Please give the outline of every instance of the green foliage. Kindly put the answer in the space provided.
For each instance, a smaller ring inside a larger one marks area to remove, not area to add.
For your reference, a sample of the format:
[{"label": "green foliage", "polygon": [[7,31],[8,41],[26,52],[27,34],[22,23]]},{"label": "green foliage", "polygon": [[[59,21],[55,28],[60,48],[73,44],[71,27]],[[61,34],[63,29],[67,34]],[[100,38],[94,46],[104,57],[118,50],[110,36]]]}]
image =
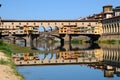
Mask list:
[{"label": "green foliage", "polygon": [[33,53],[29,53],[29,56],[34,56]]},{"label": "green foliage", "polygon": [[120,44],[120,40],[118,40],[119,45]]},{"label": "green foliage", "polygon": [[5,55],[10,57],[11,53],[11,51],[8,45],[9,44],[7,44],[4,42],[0,40],[0,50],[5,53]]},{"label": "green foliage", "polygon": [[0,64],[5,65],[9,64],[9,62],[2,59],[0,59]]},{"label": "green foliage", "polygon": [[1,40],[0,41],[0,51],[5,53],[6,56],[10,58],[8,61],[6,61],[2,59],[0,59],[0,64],[4,65],[8,65],[14,70],[14,74],[18,76],[21,76],[21,80],[24,80],[23,76],[21,75],[17,72],[15,64],[12,62],[11,55],[12,52],[10,47],[12,47],[10,45],[6,43]]},{"label": "green foliage", "polygon": [[56,40],[52,40],[52,44],[56,43],[60,42]]},{"label": "green foliage", "polygon": [[120,43],[120,40],[115,40],[111,39],[113,40],[100,40],[95,43],[100,43],[109,44],[113,44]]},{"label": "green foliage", "polygon": [[0,45],[3,45],[3,40],[0,40]]},{"label": "green foliage", "polygon": [[32,52],[30,53],[39,52],[41,51],[30,49],[32,48],[18,46],[13,44],[11,44],[9,45],[11,50],[12,50],[12,53],[17,53],[22,52],[23,53],[27,53]]}]

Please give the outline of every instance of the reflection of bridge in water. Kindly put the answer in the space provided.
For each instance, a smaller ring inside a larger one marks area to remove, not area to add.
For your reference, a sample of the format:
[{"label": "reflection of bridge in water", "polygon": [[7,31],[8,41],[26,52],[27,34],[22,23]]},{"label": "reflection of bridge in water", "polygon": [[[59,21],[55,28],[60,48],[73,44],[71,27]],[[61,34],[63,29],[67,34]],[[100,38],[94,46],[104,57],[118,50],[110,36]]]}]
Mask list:
[{"label": "reflection of bridge in water", "polygon": [[91,67],[95,69],[99,69],[104,72],[104,77],[108,77],[110,78],[114,77],[114,74],[119,77],[120,75],[120,48],[119,50],[120,46],[118,44],[117,46],[111,45],[108,46],[104,45],[103,46],[99,45],[103,48],[95,49],[84,50],[72,51],[61,51],[58,53],[38,54],[40,53],[29,53],[23,54],[25,53],[17,54],[13,54],[13,59],[16,65],[19,66],[31,66],[38,65],[38,66],[42,65],[46,66],[47,65],[67,65],[67,64],[71,65],[75,64],[79,65],[81,64],[86,66]]},{"label": "reflection of bridge in water", "polygon": [[[102,58],[98,58],[101,56],[100,52],[101,54],[100,50],[96,49],[97,50],[90,50],[84,51],[86,50],[74,51],[64,51],[57,53],[41,54],[34,53],[34,54],[31,53],[27,54],[29,53],[23,54],[25,53],[18,54],[14,54],[13,57],[14,61],[16,65],[54,65],[58,64],[56,65],[61,64],[77,64],[90,63],[94,63],[102,60],[100,59]],[[97,52],[99,53],[94,53]]]},{"label": "reflection of bridge in water", "polygon": [[84,50],[86,49],[80,50],[72,50],[71,52],[71,50],[56,52],[55,54],[54,52],[52,53],[43,54],[39,53],[41,54],[37,53],[21,53],[15,54],[13,55],[14,61],[16,65],[43,65],[47,64],[45,65],[60,64],[70,64],[74,63],[75,64],[82,63],[80,64],[89,63],[104,62],[108,64],[108,63],[113,65],[118,66],[120,67],[120,53],[119,55],[120,51],[119,46],[116,47],[118,48],[111,46],[103,46],[103,48],[99,49],[101,48],[97,49],[92,49]]},{"label": "reflection of bridge in water", "polygon": [[[13,58],[16,65],[53,65],[58,64],[56,65],[61,64],[76,64],[80,63],[78,64],[82,63],[80,64],[87,63],[92,63],[96,62],[101,61],[100,58],[97,57],[100,57],[95,55],[97,54],[93,53],[97,50],[92,50],[86,51],[82,50],[84,51],[80,50],[82,51],[67,51],[58,53],[50,54],[36,54],[38,53],[30,54],[32,53],[28,54],[29,53],[25,54],[21,53],[22,54],[17,54],[13,55]],[[97,55],[99,54],[98,52]]]}]

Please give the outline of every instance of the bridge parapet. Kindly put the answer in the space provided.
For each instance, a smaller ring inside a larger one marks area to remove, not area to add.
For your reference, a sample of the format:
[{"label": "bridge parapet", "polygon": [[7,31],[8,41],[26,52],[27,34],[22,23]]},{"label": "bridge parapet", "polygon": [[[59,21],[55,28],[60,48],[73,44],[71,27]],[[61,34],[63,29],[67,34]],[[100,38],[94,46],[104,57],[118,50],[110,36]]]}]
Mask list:
[{"label": "bridge parapet", "polygon": [[25,60],[18,61],[14,61],[17,66],[22,66],[23,64],[23,66],[27,65],[25,66],[38,65],[52,65],[65,64],[77,64],[90,63],[94,63],[99,61],[97,59],[93,59],[89,60],[87,59],[79,58],[78,60],[74,59],[70,60],[64,60],[60,59],[50,60],[47,59],[43,60],[38,60],[24,61]]}]

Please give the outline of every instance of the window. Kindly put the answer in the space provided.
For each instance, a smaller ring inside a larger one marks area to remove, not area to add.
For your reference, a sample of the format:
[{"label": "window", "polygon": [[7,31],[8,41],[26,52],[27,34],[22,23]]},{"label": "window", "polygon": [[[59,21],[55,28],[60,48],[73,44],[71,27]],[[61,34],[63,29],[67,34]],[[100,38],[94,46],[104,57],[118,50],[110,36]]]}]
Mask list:
[{"label": "window", "polygon": [[88,26],[91,26],[91,23],[89,23]]},{"label": "window", "polygon": [[84,23],[81,24],[84,25]]},{"label": "window", "polygon": [[60,24],[63,25],[63,23]]},{"label": "window", "polygon": [[28,21],[26,24],[27,25],[29,25]]},{"label": "window", "polygon": [[50,23],[47,24],[50,25]]},{"label": "window", "polygon": [[21,25],[21,23],[18,24]]},{"label": "window", "polygon": [[70,26],[70,21],[69,24]]},{"label": "window", "polygon": [[57,23],[54,24],[57,25]]},{"label": "window", "polygon": [[77,23],[74,24],[77,25]]},{"label": "window", "polygon": [[33,24],[34,25],[36,25],[35,21]]},{"label": "window", "polygon": [[23,27],[19,27],[19,29],[23,29]]},{"label": "window", "polygon": [[13,21],[11,24],[14,25]]},{"label": "window", "polygon": [[43,23],[40,24],[43,25]]}]

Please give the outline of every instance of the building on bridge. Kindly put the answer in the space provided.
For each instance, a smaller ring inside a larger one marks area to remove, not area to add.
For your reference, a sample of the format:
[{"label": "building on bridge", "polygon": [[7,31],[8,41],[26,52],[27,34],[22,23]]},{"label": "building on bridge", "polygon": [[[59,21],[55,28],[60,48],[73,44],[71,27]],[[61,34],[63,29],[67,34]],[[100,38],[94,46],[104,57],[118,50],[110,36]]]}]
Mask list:
[{"label": "building on bridge", "polygon": [[[19,34],[28,34],[32,32],[34,34],[39,34],[40,32],[40,28],[43,28],[44,32],[51,32],[51,31],[59,29],[59,30],[58,34],[100,34],[98,35],[103,36],[99,39],[103,39],[107,37],[111,39],[111,37],[112,35],[112,38],[117,37],[119,37],[120,31],[119,32],[120,28],[119,30],[120,24],[120,8],[119,6],[115,8],[114,9],[112,5],[105,5],[107,6],[103,6],[103,11],[98,14],[94,14],[94,15],[83,18],[78,19],[74,20],[8,20],[0,19],[0,27],[2,34],[2,35]],[[49,30],[46,29],[49,28]],[[93,36],[95,35],[91,35]]]}]

